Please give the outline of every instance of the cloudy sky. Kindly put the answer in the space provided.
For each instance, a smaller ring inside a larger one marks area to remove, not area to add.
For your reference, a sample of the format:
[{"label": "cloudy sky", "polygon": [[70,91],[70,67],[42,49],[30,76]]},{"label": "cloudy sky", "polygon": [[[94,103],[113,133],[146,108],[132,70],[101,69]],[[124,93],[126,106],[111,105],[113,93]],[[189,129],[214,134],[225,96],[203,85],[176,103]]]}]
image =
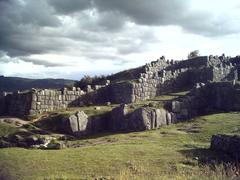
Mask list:
[{"label": "cloudy sky", "polygon": [[235,56],[240,54],[240,0],[234,0],[117,0],[0,0],[0,74],[7,76],[17,76],[33,78],[65,78],[78,79],[85,74],[94,75],[113,73],[122,70],[135,67],[157,59],[164,54],[166,58],[179,60],[186,59],[188,52],[195,50],[199,50],[201,55],[213,55],[225,53],[226,55]]}]

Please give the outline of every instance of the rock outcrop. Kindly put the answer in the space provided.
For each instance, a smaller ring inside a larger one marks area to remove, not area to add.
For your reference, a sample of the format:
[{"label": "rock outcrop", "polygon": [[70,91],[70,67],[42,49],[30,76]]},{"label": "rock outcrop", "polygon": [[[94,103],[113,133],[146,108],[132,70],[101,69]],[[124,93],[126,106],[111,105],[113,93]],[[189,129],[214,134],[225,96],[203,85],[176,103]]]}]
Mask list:
[{"label": "rock outcrop", "polygon": [[240,111],[240,88],[238,84],[234,84],[231,82],[215,82],[213,83],[208,83],[205,85],[200,83],[201,85],[197,84],[195,88],[192,89],[190,93],[183,97],[178,98],[172,101],[170,105],[169,111],[175,114],[178,121],[189,119],[198,115],[202,115],[222,111]]},{"label": "rock outcrop", "polygon": [[236,136],[224,135],[213,135],[211,139],[211,144],[210,148],[213,150],[214,150],[226,153],[230,155],[235,160],[239,161],[240,159],[240,136],[234,135]]},{"label": "rock outcrop", "polygon": [[173,123],[175,121],[173,113],[169,113],[167,110],[163,109],[164,108],[159,109],[148,107],[142,107],[140,108],[135,110],[129,117],[129,129],[134,130],[146,130],[155,129],[160,127],[164,125],[168,125]]},{"label": "rock outcrop", "polygon": [[159,109],[151,107],[142,107],[138,108],[133,111],[125,104],[123,104],[118,107],[112,110],[111,117],[110,130],[119,131],[138,131],[154,129],[161,127],[161,126],[171,124],[175,122],[176,120],[174,113],[171,113],[164,109],[163,108]]},{"label": "rock outcrop", "polygon": [[57,141],[55,137],[47,136],[37,136],[33,135],[27,136],[22,136],[18,134],[15,134],[7,136],[1,137],[0,138],[0,148],[17,147],[31,148],[40,149],[62,149],[66,147],[65,143],[62,141]]},{"label": "rock outcrop", "polygon": [[88,126],[89,120],[87,115],[82,111],[80,111],[75,114],[71,115],[68,117],[62,119],[63,126],[66,127],[63,129],[67,132],[71,134],[78,135],[87,134],[88,132]]}]

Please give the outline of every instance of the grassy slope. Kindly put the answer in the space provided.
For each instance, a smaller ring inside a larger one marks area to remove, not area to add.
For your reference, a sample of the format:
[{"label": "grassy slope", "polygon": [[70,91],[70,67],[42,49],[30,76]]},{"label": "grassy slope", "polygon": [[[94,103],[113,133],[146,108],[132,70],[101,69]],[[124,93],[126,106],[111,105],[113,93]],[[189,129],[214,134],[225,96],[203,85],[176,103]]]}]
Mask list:
[{"label": "grassy slope", "polygon": [[76,141],[68,142],[83,147],[77,148],[70,148],[58,151],[29,150],[17,148],[5,149],[0,149],[0,159],[1,173],[8,177],[15,179],[42,179],[46,178],[81,179],[85,178],[90,179],[94,177],[116,177],[122,179],[131,177],[131,179],[156,179],[163,178],[186,179],[186,176],[191,178],[191,175],[203,178],[212,178],[209,176],[202,177],[200,168],[197,161],[192,158],[195,156],[217,156],[208,149],[210,137],[214,134],[221,133],[240,134],[240,113],[224,113],[200,117],[191,122],[162,127],[161,129],[143,132],[137,132],[124,134],[106,135],[95,137],[91,137]]}]

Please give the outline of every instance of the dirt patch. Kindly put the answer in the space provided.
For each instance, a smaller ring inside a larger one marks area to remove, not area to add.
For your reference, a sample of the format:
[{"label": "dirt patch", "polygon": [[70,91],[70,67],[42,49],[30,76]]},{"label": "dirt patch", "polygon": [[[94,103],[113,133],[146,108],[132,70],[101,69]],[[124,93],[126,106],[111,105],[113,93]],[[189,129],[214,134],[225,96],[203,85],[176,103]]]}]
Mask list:
[{"label": "dirt patch", "polygon": [[119,140],[114,138],[112,139],[108,139],[100,140],[95,142],[89,141],[79,142],[69,143],[68,142],[67,147],[74,148],[86,147],[99,145],[104,144],[110,144],[114,143],[118,141]]},{"label": "dirt patch", "polygon": [[179,128],[176,130],[181,131],[188,133],[200,133],[201,127],[199,126],[191,126],[193,127],[189,127]]}]

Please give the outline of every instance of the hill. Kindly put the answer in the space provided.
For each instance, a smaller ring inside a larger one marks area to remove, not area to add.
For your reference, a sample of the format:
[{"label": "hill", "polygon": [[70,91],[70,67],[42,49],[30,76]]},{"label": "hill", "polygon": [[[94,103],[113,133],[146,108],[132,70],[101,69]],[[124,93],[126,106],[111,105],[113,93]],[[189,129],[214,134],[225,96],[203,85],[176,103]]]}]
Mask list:
[{"label": "hill", "polygon": [[[160,129],[150,131],[126,133],[112,134],[100,134],[97,136],[92,136],[73,140],[75,141],[68,141],[69,148],[60,151],[52,150],[46,150],[44,151],[31,149],[13,148],[0,149],[0,178],[3,179],[210,179],[230,179],[234,176],[234,171],[226,170],[218,163],[223,156],[209,149],[209,144],[211,136],[217,133],[222,133],[239,134],[239,117],[239,112],[234,112],[230,113],[222,113],[199,117],[187,122],[163,127]],[[0,123],[1,132],[5,131],[10,132],[10,127],[4,126]],[[216,162],[216,166],[209,164],[209,162]],[[12,129],[13,132],[19,129]]]},{"label": "hill", "polygon": [[69,86],[73,85],[75,81],[74,80],[62,79],[32,79],[16,77],[8,77],[0,76],[0,92],[6,91],[9,92],[20,90],[27,90],[33,88],[44,88],[42,89],[49,88],[61,88],[65,86]]}]

